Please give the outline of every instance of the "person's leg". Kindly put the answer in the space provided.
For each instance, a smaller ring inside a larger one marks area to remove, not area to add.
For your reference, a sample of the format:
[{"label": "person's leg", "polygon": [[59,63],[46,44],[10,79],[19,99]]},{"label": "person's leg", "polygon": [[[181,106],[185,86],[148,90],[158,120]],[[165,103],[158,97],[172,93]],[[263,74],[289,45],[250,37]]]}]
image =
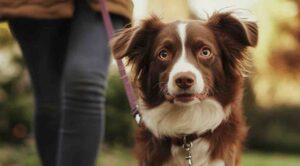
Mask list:
[{"label": "person's leg", "polygon": [[54,166],[56,159],[58,143],[58,130],[61,117],[61,80],[62,70],[69,30],[69,20],[43,20],[21,19],[13,19],[9,21],[10,27],[21,48],[24,58],[30,74],[34,92],[35,100],[34,129],[38,152],[43,166]]},{"label": "person's leg", "polygon": [[[90,9],[86,1],[82,1],[75,0],[75,14],[72,20],[69,42],[65,64],[63,79],[63,119],[60,134],[58,157],[57,166],[90,166],[94,165],[101,140],[103,136],[104,128],[104,99],[108,67],[110,62],[110,52],[108,46],[108,41],[105,29],[100,14],[95,12]],[[122,17],[113,17],[116,27],[121,27],[126,23]]]}]

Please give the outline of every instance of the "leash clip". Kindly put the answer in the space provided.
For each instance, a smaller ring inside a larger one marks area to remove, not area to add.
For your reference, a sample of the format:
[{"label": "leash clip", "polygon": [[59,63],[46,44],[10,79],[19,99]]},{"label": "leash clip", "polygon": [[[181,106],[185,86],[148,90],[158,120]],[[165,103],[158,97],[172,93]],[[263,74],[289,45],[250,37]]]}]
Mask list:
[{"label": "leash clip", "polygon": [[135,106],[131,111],[135,120],[138,125],[139,126],[140,126],[142,119],[142,117],[140,113],[139,114],[139,110],[138,105],[135,105]]},{"label": "leash clip", "polygon": [[192,166],[192,153],[191,155],[192,142],[188,141],[187,140],[186,136],[184,136],[183,139],[183,144],[182,146],[185,151],[186,151],[186,155],[185,159],[187,160],[188,164],[188,166]]}]

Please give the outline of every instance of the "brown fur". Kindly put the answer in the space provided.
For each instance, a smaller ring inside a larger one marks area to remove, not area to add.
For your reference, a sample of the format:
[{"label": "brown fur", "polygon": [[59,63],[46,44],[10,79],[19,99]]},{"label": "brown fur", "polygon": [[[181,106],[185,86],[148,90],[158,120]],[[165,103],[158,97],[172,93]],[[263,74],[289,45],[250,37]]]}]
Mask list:
[{"label": "brown fur", "polygon": [[[241,103],[242,95],[243,78],[246,73],[249,62],[248,54],[246,54],[246,48],[257,44],[258,33],[256,24],[253,22],[248,22],[236,19],[229,13],[216,13],[206,22],[196,21],[188,22],[187,33],[187,53],[189,60],[202,71],[205,79],[206,88],[209,90],[208,97],[212,97],[218,101],[229,115],[212,133],[202,136],[210,143],[211,160],[218,159],[223,159],[227,166],[234,166],[238,164],[241,148],[247,132],[245,121],[243,116]],[[152,108],[157,106],[167,100],[163,94],[166,90],[166,83],[170,70],[178,58],[181,47],[178,43],[179,37],[175,30],[175,25],[179,22],[167,23],[162,23],[157,17],[153,17],[142,22],[140,26],[126,29],[116,34],[111,43],[113,52],[116,58],[122,58],[126,56],[133,65],[135,76],[135,83],[139,85],[140,96],[148,108]],[[154,166],[160,166],[171,158],[171,140],[168,138],[156,138],[146,127],[142,127],[137,130],[136,139],[136,153],[139,161],[139,165]],[[197,59],[195,55],[199,46],[203,44],[202,42],[209,44],[214,55],[211,59]],[[156,56],[161,47],[166,47],[172,57],[163,62],[157,60]]]}]

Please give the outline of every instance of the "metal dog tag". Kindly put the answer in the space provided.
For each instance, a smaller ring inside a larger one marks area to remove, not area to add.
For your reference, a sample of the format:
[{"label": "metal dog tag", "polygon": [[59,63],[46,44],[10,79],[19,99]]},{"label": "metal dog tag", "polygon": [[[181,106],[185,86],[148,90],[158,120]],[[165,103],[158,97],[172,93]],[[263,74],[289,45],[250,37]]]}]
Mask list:
[{"label": "metal dog tag", "polygon": [[192,156],[191,152],[192,144],[191,142],[187,142],[186,137],[185,135],[183,138],[183,148],[186,152],[187,153],[185,159],[187,160],[188,164],[188,166],[192,166]]}]

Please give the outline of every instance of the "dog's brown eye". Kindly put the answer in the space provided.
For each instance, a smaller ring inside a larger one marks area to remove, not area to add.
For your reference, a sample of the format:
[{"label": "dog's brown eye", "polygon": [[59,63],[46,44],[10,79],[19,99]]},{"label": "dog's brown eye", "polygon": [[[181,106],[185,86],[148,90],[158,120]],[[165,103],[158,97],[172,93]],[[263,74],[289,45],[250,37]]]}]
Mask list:
[{"label": "dog's brown eye", "polygon": [[209,48],[205,47],[202,49],[201,49],[200,53],[202,57],[206,57],[206,58],[211,56],[211,50]]},{"label": "dog's brown eye", "polygon": [[169,54],[167,50],[163,49],[165,50],[161,50],[159,53],[159,58],[162,60],[167,60],[169,58]]}]

